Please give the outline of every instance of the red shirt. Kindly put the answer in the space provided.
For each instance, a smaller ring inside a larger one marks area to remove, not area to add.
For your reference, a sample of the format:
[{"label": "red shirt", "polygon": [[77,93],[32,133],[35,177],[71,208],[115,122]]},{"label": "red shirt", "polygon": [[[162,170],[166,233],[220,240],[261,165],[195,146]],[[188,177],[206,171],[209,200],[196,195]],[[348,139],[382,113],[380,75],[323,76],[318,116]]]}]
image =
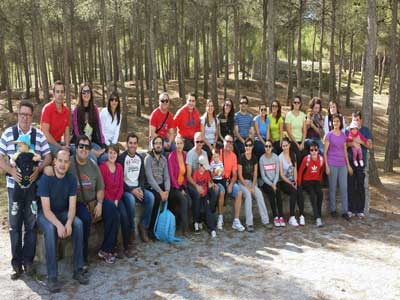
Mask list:
[{"label": "red shirt", "polygon": [[[322,156],[318,154],[318,157],[316,161],[315,161],[308,155],[304,157],[299,169],[297,178],[298,184],[299,185],[301,185],[302,181],[321,181],[324,169],[324,165]],[[308,167],[307,164],[307,160],[308,162]]]},{"label": "red shirt", "polygon": [[62,137],[65,132],[65,128],[70,126],[70,113],[68,108],[63,104],[61,112],[58,112],[55,101],[53,100],[48,103],[43,107],[41,115],[40,124],[44,123],[49,124],[49,131],[52,136],[56,142],[60,142]]},{"label": "red shirt", "polygon": [[185,105],[177,111],[177,112],[174,119],[175,123],[175,127],[178,129],[178,133],[184,138],[192,140],[194,139],[194,134],[201,131],[200,122],[200,115],[197,109],[195,108],[190,112],[187,106],[188,105]]},{"label": "red shirt", "polygon": [[207,195],[208,191],[208,184],[211,180],[211,176],[209,172],[207,171],[206,171],[202,174],[201,175],[199,169],[196,169],[194,173],[192,179],[193,177],[194,182],[202,187],[203,191],[203,193],[199,196],[203,197]]},{"label": "red shirt", "polygon": [[[162,113],[160,108],[158,107],[151,113],[149,123],[150,125],[155,127],[156,131],[163,123],[166,117],[166,114]],[[163,138],[167,138],[168,130],[171,128],[175,128],[174,123],[173,117],[172,113],[168,112],[168,116],[163,126],[162,127],[156,134],[162,137]]]},{"label": "red shirt", "polygon": [[121,164],[116,163],[116,169],[114,173],[111,172],[106,162],[104,162],[99,166],[104,182],[104,199],[114,202],[115,200],[119,201],[122,197],[124,188],[124,177],[123,170]]}]

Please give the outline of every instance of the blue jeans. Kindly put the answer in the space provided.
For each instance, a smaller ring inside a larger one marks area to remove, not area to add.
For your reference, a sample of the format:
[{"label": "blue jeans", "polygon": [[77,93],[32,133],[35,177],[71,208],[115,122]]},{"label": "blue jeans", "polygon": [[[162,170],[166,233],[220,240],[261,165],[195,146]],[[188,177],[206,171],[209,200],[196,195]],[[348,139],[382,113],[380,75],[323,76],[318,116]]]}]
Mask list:
[{"label": "blue jeans", "polygon": [[[9,221],[9,228],[11,244],[12,256],[11,264],[14,270],[18,270],[22,265],[29,265],[33,263],[36,247],[36,214],[33,213],[31,207],[32,197],[19,197],[17,214],[12,215],[12,208],[14,193],[14,189],[8,187]],[[25,232],[24,235],[24,242],[22,246],[22,225],[24,225]],[[32,193],[31,187],[25,191],[29,193]],[[22,194],[26,192],[22,190]]]},{"label": "blue jeans", "polygon": [[330,171],[330,175],[328,176],[329,186],[329,202],[330,212],[336,212],[336,191],[338,181],[339,185],[341,197],[341,213],[345,215],[348,211],[348,204],[347,181],[347,175],[348,173],[347,166],[336,167],[329,165]]},{"label": "blue jeans", "polygon": [[129,227],[131,232],[135,232],[135,220],[134,222],[135,214],[135,204],[138,203],[144,205],[144,211],[141,218],[140,222],[144,225],[144,227],[148,229],[150,224],[151,217],[154,204],[154,195],[148,189],[143,189],[144,197],[143,201],[139,201],[132,193],[128,192],[124,192],[122,200],[124,202],[129,222]]},{"label": "blue jeans", "polygon": [[[202,202],[200,195],[195,187],[190,182],[188,185],[188,191],[189,195],[192,200],[192,207],[193,221],[196,222],[200,222],[200,215],[199,213],[201,209],[201,200]],[[207,196],[209,200],[209,207],[212,213],[214,213],[216,209],[217,198],[219,194],[219,189],[215,190],[209,187]]]},{"label": "blue jeans", "polygon": [[86,265],[88,262],[88,244],[90,233],[90,229],[92,221],[92,218],[90,213],[86,205],[81,202],[77,202],[76,207],[76,215],[81,221],[83,225],[83,258]]},{"label": "blue jeans", "polygon": [[[57,229],[55,225],[48,221],[42,211],[38,215],[38,220],[37,220],[39,228],[44,234],[45,245],[46,253],[46,261],[48,278],[57,278],[58,273],[57,258],[57,244],[58,238]],[[81,221],[78,217],[75,217],[72,224],[73,255],[74,272],[81,268],[84,264],[83,255],[83,225]],[[57,219],[63,224],[67,223],[68,216],[68,212],[66,211],[56,215]]]},{"label": "blue jeans", "polygon": [[261,156],[265,153],[265,147],[263,143],[259,140],[257,138],[254,142],[254,147],[253,152],[257,159],[257,162]]}]

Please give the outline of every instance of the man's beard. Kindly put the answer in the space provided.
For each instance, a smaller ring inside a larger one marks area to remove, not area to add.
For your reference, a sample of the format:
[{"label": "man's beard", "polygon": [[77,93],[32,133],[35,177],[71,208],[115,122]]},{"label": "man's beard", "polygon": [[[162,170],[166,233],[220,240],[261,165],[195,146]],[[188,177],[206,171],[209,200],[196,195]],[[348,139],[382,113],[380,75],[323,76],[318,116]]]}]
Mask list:
[{"label": "man's beard", "polygon": [[157,149],[153,149],[154,153],[157,154],[157,155],[162,153],[162,149],[158,150]]}]

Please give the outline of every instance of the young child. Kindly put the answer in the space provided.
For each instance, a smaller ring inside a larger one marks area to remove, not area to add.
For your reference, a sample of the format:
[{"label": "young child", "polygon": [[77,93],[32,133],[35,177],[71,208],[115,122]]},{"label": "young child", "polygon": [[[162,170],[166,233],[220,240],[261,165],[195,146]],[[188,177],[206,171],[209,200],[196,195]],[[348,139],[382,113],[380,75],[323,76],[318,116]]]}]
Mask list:
[{"label": "young child", "polygon": [[30,177],[34,171],[34,169],[37,165],[40,160],[40,156],[33,151],[33,147],[30,143],[30,135],[20,135],[14,143],[17,144],[17,151],[12,157],[10,161],[11,166],[15,166],[21,175],[21,182],[16,184],[13,196],[13,200],[11,212],[12,215],[17,215],[19,208],[19,203],[23,203],[23,199],[30,198],[25,203],[31,203],[31,209],[33,214],[36,215],[37,213],[37,204],[35,200],[35,184],[31,184]]},{"label": "young child", "polygon": [[212,218],[211,210],[209,205],[208,192],[208,188],[212,188],[216,186],[211,179],[211,176],[209,172],[210,168],[207,156],[201,155],[198,160],[199,164],[199,168],[194,172],[193,177],[194,182],[201,187],[200,200],[200,206],[194,209],[194,221],[195,219],[194,228],[194,232],[199,234],[200,230],[201,213],[202,209],[205,213],[205,218],[206,224],[211,234],[212,238],[216,238],[216,233]]},{"label": "young child", "polygon": [[352,148],[353,159],[353,163],[355,167],[358,167],[358,162],[359,160],[359,164],[362,168],[364,166],[363,157],[361,146],[361,140],[366,146],[368,143],[368,141],[361,133],[358,128],[358,122],[356,121],[352,121],[349,127],[349,133],[347,137],[347,142],[352,142],[353,144],[351,148]]},{"label": "young child", "polygon": [[223,211],[225,194],[225,190],[224,188],[226,184],[226,180],[224,179],[223,178],[224,167],[222,161],[220,160],[219,149],[215,148],[212,151],[212,160],[210,164],[210,170],[213,182],[219,187],[219,194],[217,210],[218,215],[217,228],[218,230],[222,230],[223,224]]}]

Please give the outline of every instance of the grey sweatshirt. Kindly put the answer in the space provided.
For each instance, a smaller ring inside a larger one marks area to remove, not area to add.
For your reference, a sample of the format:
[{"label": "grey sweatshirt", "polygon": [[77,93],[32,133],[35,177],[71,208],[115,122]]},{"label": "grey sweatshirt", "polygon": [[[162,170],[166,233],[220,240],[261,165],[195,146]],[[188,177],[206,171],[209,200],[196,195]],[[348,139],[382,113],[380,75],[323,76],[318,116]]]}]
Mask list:
[{"label": "grey sweatshirt", "polygon": [[170,180],[166,158],[162,154],[158,161],[153,155],[147,154],[144,161],[145,171],[147,181],[151,188],[157,192],[161,192],[161,189],[159,185],[163,184],[165,191],[170,191]]},{"label": "grey sweatshirt", "polygon": [[278,156],[274,153],[272,153],[272,157],[268,158],[264,155],[263,154],[260,158],[259,164],[260,172],[263,182],[270,186],[273,184],[277,184],[277,183],[279,179],[279,160]]}]

